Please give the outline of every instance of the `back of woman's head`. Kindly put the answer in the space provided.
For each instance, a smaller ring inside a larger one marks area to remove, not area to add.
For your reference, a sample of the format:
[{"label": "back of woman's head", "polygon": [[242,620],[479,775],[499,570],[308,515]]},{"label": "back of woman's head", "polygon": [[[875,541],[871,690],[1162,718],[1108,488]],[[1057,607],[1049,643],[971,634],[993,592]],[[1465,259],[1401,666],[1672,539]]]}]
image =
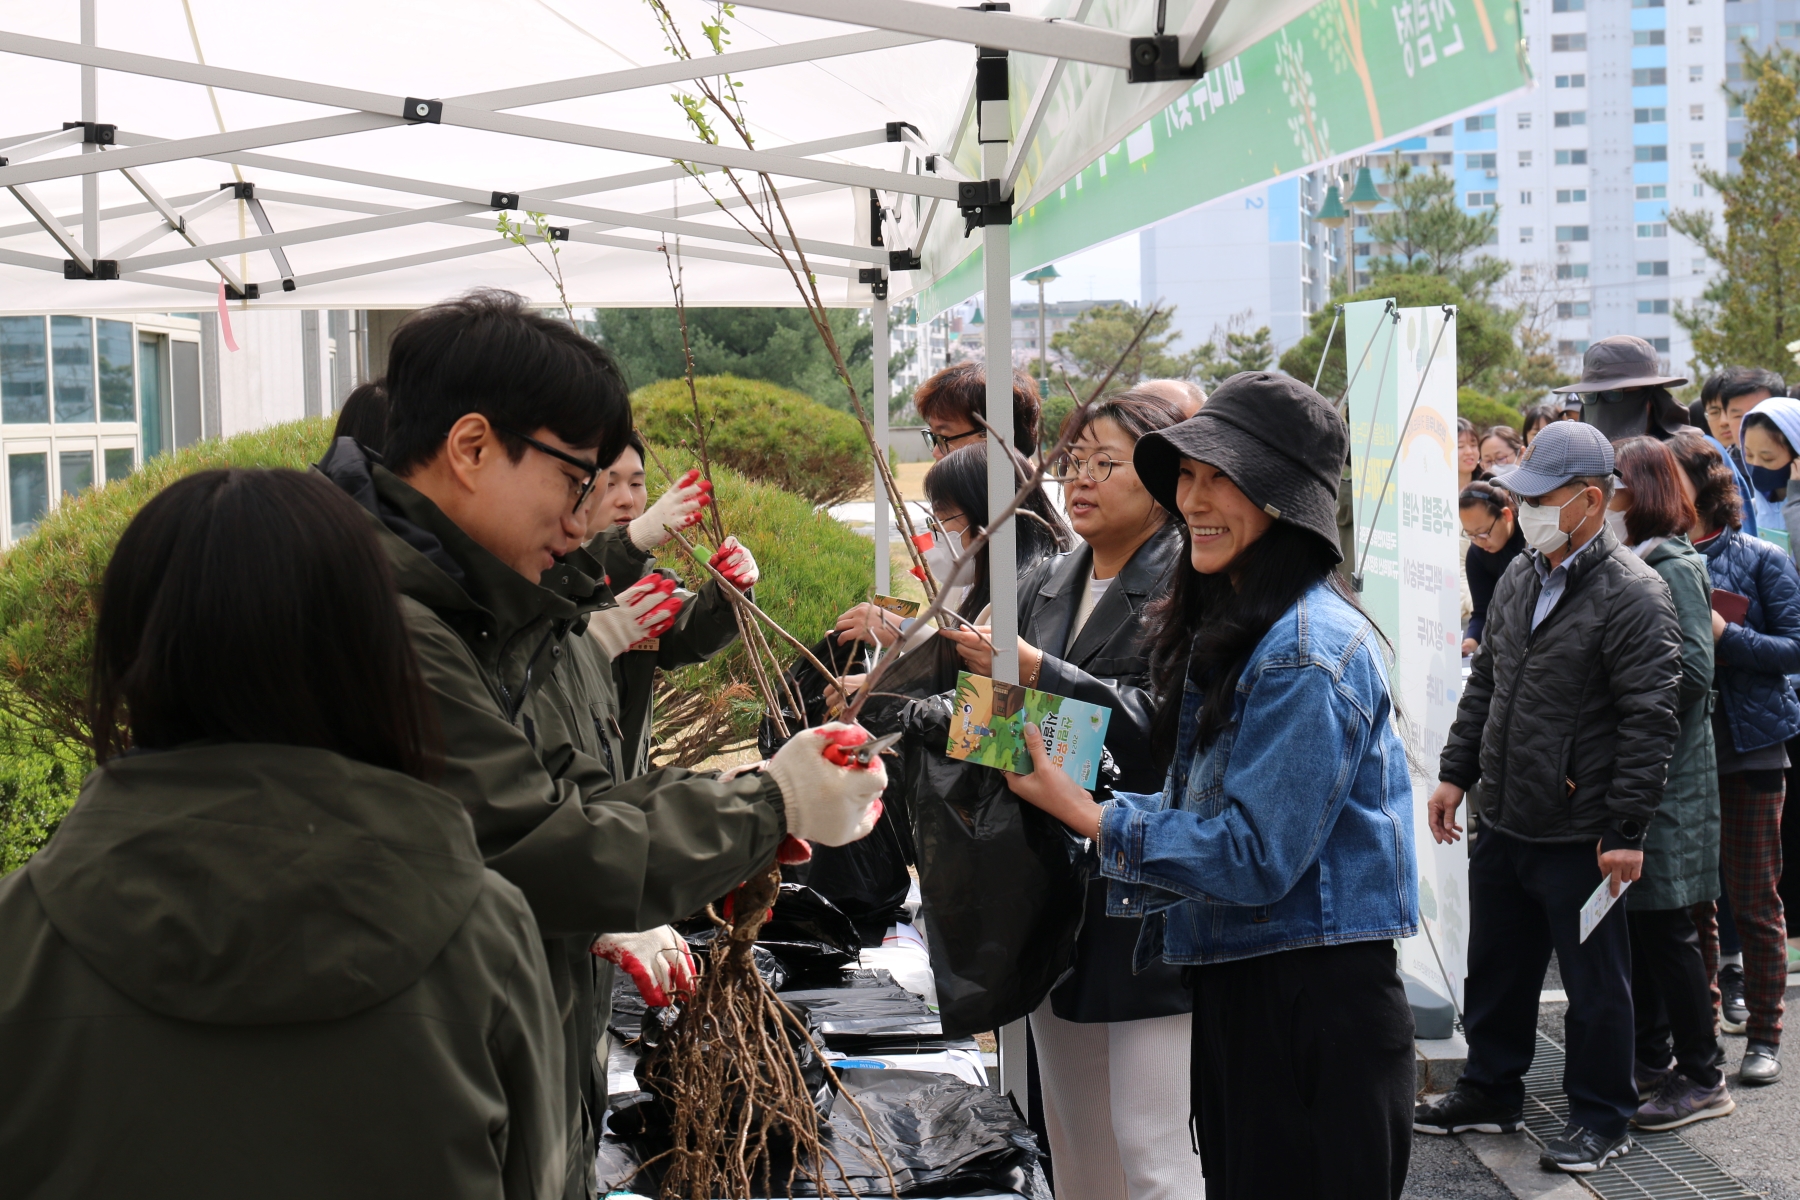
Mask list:
[{"label": "back of woman's head", "polygon": [[420,679],[389,568],[367,515],[321,476],[293,471],[232,469],[201,472],[171,484],[140,511],[123,534],[103,576],[88,708],[96,755],[102,762],[131,748],[168,749],[198,740],[312,746],[423,778],[433,773],[438,755],[436,718]]},{"label": "back of woman's head", "polygon": [[[968,518],[967,532],[962,536],[965,546],[986,524],[988,508],[987,462],[988,444],[984,442],[959,448],[935,463],[925,476],[924,489],[932,507],[954,509]],[[1014,519],[1017,562],[1022,567],[1069,548],[1073,538],[1061,514],[1057,512],[1040,487],[1033,492]],[[978,556],[970,601],[980,598],[985,603],[988,572],[985,546]]]},{"label": "back of woman's head", "polygon": [[1697,520],[1696,509],[1681,486],[1680,467],[1673,452],[1659,438],[1635,437],[1614,444],[1616,463],[1623,485],[1630,490],[1631,504],[1624,519],[1631,544],[1636,545],[1650,539],[1677,536],[1690,530]]},{"label": "back of woman's head", "polygon": [[366,449],[382,454],[386,445],[389,402],[384,379],[360,385],[351,391],[340,408],[332,439],[350,437]]},{"label": "back of woman's head", "polygon": [[1677,431],[1666,443],[1677,464],[1687,476],[1696,493],[1693,502],[1700,524],[1714,530],[1725,527],[1741,528],[1742,503],[1734,473],[1724,462],[1715,447],[1697,430],[1685,428]]}]

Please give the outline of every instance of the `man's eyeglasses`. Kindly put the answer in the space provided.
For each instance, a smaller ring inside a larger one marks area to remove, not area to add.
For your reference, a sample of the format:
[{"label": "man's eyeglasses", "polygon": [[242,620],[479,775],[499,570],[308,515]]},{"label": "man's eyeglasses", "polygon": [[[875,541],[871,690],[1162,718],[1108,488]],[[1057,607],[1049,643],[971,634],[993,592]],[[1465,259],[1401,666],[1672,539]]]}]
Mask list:
[{"label": "man's eyeglasses", "polygon": [[1133,467],[1131,462],[1116,462],[1103,453],[1098,453],[1084,460],[1072,455],[1062,455],[1052,462],[1049,473],[1052,480],[1061,483],[1072,483],[1084,473],[1095,483],[1104,483],[1110,476],[1115,467]]},{"label": "man's eyeglasses", "polygon": [[495,429],[504,435],[516,438],[541,453],[578,468],[585,474],[579,481],[572,477],[565,476],[575,493],[571,512],[578,512],[593,489],[601,469],[597,463],[579,458],[528,436],[496,425]]},{"label": "man's eyeglasses", "polygon": [[956,443],[972,438],[981,437],[984,431],[977,429],[954,435],[943,435],[929,429],[920,429],[920,434],[927,444],[933,448],[947,451],[955,447]]}]

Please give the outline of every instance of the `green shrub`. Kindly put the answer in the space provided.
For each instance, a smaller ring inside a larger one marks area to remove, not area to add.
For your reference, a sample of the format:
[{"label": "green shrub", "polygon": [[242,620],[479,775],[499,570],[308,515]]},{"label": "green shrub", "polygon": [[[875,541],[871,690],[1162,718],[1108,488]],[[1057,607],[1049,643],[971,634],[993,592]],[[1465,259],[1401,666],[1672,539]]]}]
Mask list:
[{"label": "green shrub", "polygon": [[1499,425],[1506,425],[1517,431],[1522,428],[1523,414],[1510,404],[1467,387],[1458,389],[1457,404],[1458,415],[1469,420],[1480,431]]},{"label": "green shrub", "polygon": [[[802,393],[762,381],[723,375],[696,379],[702,412],[709,425],[706,439],[711,460],[752,479],[803,495],[817,505],[836,504],[870,488],[873,470],[866,441],[855,418],[821,404]],[[635,420],[647,441],[658,447],[691,447],[695,444],[692,403],[684,380],[676,379],[641,387],[632,397]]]}]

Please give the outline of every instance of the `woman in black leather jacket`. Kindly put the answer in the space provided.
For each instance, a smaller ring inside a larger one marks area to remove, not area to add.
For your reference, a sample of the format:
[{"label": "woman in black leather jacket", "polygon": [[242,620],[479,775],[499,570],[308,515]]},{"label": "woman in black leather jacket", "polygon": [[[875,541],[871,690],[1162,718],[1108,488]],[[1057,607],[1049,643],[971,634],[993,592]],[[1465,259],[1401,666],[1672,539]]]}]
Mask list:
[{"label": "woman in black leather jacket", "polygon": [[[1171,1200],[1199,1195],[1205,1185],[1187,1133],[1191,996],[1175,968],[1160,964],[1136,976],[1130,969],[1141,921],[1105,916],[1105,881],[1093,880],[1071,974],[1030,1018],[1058,1195],[1089,1200]],[[1120,769],[1118,789],[1156,792],[1164,773],[1150,745],[1152,703],[1140,621],[1147,605],[1166,589],[1167,572],[1183,551],[1179,532],[1137,478],[1131,456],[1139,436],[1180,423],[1183,415],[1168,400],[1148,392],[1124,392],[1096,406],[1056,469],[1065,490],[1065,508],[1082,544],[1034,568],[1019,584],[1020,677],[1029,686],[1112,708],[1105,741]],[[973,634],[947,632],[971,672],[988,674],[992,656]]]}]

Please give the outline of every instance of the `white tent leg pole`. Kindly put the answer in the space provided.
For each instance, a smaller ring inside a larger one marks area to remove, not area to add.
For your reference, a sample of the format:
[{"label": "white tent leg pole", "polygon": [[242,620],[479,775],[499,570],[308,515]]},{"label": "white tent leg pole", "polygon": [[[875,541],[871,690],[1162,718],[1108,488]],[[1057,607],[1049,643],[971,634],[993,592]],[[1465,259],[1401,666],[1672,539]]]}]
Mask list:
[{"label": "white tent leg pole", "polygon": [[[871,312],[873,331],[873,422],[877,449],[884,455],[889,453],[889,397],[888,370],[889,348],[889,308],[887,299],[874,299]],[[873,483],[875,560],[874,582],[877,595],[891,595],[891,526],[893,518],[889,510],[889,499],[878,466]]]},{"label": "white tent leg pole", "polygon": [[[98,177],[89,173],[82,180],[83,246],[90,260],[100,255]],[[97,122],[97,68],[85,65],[80,68],[81,121]],[[82,0],[80,8],[80,35],[83,46],[96,46],[95,0]],[[82,154],[101,152],[98,145],[83,141]]]}]

